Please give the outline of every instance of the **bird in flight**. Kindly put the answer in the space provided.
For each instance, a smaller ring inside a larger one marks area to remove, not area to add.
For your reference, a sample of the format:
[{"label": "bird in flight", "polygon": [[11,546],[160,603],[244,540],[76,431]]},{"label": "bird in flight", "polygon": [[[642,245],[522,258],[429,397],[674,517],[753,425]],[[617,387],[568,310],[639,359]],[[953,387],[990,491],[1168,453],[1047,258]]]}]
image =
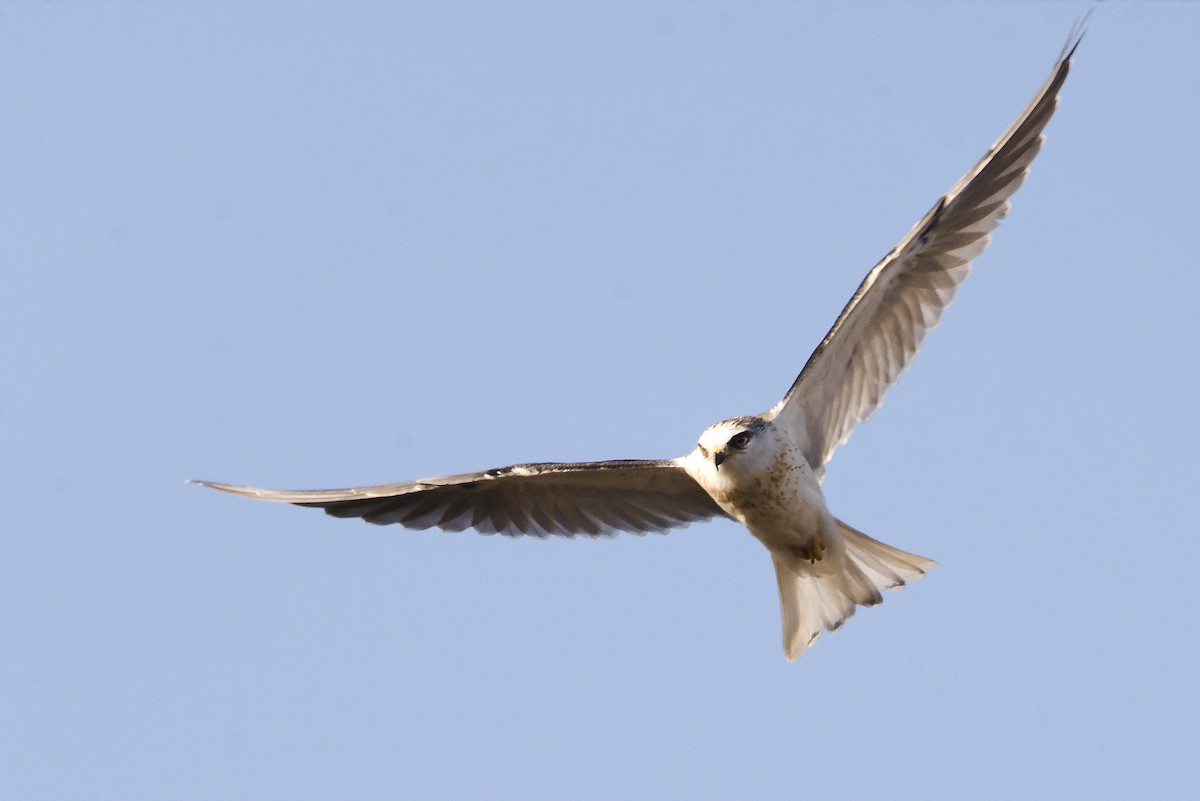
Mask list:
[{"label": "bird in flight", "polygon": [[861,606],[881,604],[882,593],[923,577],[936,562],[877,541],[832,515],[821,491],[825,465],[858,421],[867,419],[880,405],[885,393],[912,361],[927,331],[934,327],[1002,219],[1039,149],[1083,32],[1074,30],[1047,80],[1009,129],[866,276],[781,401],[764,413],[723,420],[703,431],[693,451],[675,459],[521,464],[479,472],[350,489],[285,491],[201,481],[197,483],[242,497],[321,508],[335,517],[359,517],[371,523],[514,536],[609,536],[619,532],[659,532],[722,516],[741,523],[770,551],[781,601],[783,645],[788,661],[794,660],[824,632],[836,630]]}]

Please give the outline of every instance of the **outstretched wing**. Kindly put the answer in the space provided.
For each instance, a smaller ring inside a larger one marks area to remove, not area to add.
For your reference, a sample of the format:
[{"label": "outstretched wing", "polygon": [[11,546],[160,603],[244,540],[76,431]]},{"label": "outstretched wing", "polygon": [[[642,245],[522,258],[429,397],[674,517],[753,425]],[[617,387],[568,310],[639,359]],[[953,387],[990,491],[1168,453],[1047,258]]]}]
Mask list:
[{"label": "outstretched wing", "polygon": [[509,536],[610,536],[622,531],[637,533],[660,532],[725,514],[710,497],[674,460],[619,460],[602,462],[522,464],[481,472],[351,489],[295,491],[261,489],[201,481],[195,483],[248,498],[322,508],[336,517],[358,517],[375,524],[397,523],[413,529],[439,528],[453,532],[471,528],[486,534],[500,533]]},{"label": "outstretched wing", "polygon": [[984,251],[994,230],[1009,211],[1009,198],[1019,189],[1043,141],[1042,132],[1054,111],[1082,31],[1074,30],[1047,81],[1013,124],[982,158],[867,275],[781,402],[769,413],[797,436],[811,465],[820,472],[838,445],[848,440],[854,424],[869,417],[882,402],[885,392],[911,363],[927,331],[933,328],[970,270],[972,260]]}]

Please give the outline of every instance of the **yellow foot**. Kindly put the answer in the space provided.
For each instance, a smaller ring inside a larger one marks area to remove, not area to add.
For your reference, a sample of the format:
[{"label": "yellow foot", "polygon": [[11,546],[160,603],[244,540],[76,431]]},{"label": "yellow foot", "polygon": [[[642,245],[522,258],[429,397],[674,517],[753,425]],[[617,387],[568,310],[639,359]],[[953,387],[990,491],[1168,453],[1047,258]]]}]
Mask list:
[{"label": "yellow foot", "polygon": [[798,546],[794,549],[794,553],[801,559],[814,564],[822,559],[827,549],[826,545],[821,538],[816,538],[802,546]]}]

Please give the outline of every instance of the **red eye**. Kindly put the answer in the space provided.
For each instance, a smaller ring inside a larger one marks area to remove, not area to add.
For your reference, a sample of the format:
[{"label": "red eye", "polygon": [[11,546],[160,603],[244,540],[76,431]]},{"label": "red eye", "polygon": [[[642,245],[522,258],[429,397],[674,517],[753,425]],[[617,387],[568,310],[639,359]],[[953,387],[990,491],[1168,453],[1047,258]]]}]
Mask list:
[{"label": "red eye", "polygon": [[707,459],[709,455],[708,450],[704,447],[698,444],[698,448],[703,458]]},{"label": "red eye", "polygon": [[733,448],[738,450],[742,450],[746,448],[750,442],[751,436],[748,432],[741,432],[733,437],[728,441],[728,445]]}]

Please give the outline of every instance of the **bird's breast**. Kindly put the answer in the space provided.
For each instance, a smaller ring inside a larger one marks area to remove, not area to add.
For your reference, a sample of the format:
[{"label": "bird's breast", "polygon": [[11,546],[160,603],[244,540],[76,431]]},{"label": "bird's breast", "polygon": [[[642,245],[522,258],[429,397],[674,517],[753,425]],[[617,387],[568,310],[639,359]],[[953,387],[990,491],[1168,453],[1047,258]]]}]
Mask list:
[{"label": "bird's breast", "polygon": [[784,523],[798,515],[802,517],[815,500],[824,508],[819,486],[805,463],[795,460],[785,451],[765,470],[747,475],[730,475],[727,480],[708,488],[711,495],[725,510],[753,529],[759,525],[770,525]]},{"label": "bird's breast", "polygon": [[774,554],[807,562],[821,559],[831,547],[838,552],[836,526],[828,509],[816,477],[803,459],[785,451],[768,469],[757,474],[733,476],[706,488],[717,503],[730,515],[741,522]]}]

